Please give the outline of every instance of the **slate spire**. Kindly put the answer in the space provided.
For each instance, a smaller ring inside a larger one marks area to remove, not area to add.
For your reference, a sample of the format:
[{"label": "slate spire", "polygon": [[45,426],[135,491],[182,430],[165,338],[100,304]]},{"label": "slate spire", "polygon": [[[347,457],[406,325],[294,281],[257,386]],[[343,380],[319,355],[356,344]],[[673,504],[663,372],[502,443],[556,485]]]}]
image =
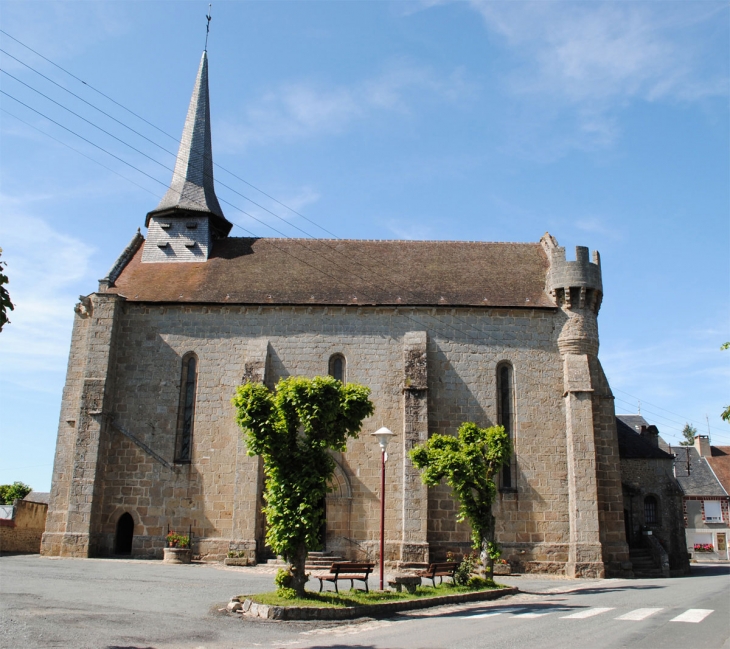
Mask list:
[{"label": "slate spire", "polygon": [[190,103],[181,139],[174,171],[169,188],[157,207],[147,214],[146,226],[152,216],[185,216],[185,213],[193,213],[197,216],[208,212],[212,230],[220,236],[226,236],[233,226],[224,216],[215,193],[213,171],[208,80],[208,67],[207,52],[204,50],[201,60]]}]

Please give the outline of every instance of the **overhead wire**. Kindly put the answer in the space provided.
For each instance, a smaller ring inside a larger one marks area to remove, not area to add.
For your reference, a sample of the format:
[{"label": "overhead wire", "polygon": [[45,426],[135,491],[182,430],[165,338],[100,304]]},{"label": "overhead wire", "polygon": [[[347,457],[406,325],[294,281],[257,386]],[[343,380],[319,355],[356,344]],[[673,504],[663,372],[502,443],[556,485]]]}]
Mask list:
[{"label": "overhead wire", "polygon": [[[173,140],[179,143],[179,140],[143,117],[27,45],[0,28],[3,34],[78,81],[111,102]],[[138,131],[76,94],[21,60],[4,50],[0,49],[5,54],[63,90],[163,151],[174,156],[174,152],[170,151]],[[3,69],[2,71],[15,80],[108,135],[128,147],[166,169],[171,170],[162,163],[58,102]],[[117,156],[22,102],[6,92],[0,91],[7,96],[40,115],[107,154],[166,187],[166,184]],[[339,240],[340,238],[320,225],[219,164],[215,164],[216,167],[234,177],[283,207]],[[22,122],[128,181],[138,187],[154,195],[155,193],[67,144],[3,109],[8,114]],[[219,185],[226,188],[309,237],[314,238],[311,234],[302,229],[224,183],[218,181]],[[302,241],[291,237],[226,200],[221,200],[223,202],[287,239],[297,242]],[[369,296],[360,289],[345,283],[340,279],[327,274],[321,269],[311,265],[288,252],[281,250],[290,256],[367,297]],[[472,337],[469,333],[439,319],[425,311],[423,314],[435,320],[441,324],[468,337]],[[452,318],[462,322],[472,329],[489,337],[488,333],[452,314]],[[644,400],[643,402],[676,416],[683,416]],[[645,408],[659,418],[672,423],[678,422]],[[256,235],[236,222],[232,224],[249,234]],[[410,292],[409,288],[399,285],[390,278],[386,278],[391,283]],[[372,282],[355,274],[355,277],[374,287]],[[627,392],[616,388],[616,390],[635,398],[638,398]],[[372,271],[359,261],[360,266]],[[680,430],[669,426],[663,425],[673,430]],[[301,244],[308,250],[312,251],[305,244]],[[618,399],[623,402],[631,405],[628,401]],[[418,322],[419,326],[424,326],[423,322]],[[352,261],[352,257],[348,255],[348,260]],[[342,269],[329,259],[332,264]],[[338,254],[343,254],[333,248]],[[405,307],[398,305],[401,310]]]},{"label": "overhead wire", "polygon": [[[0,68],[1,72],[90,125],[123,144],[132,150],[167,170],[175,173],[174,169],[169,167],[137,148],[86,118],[39,90],[19,79],[4,69]],[[224,183],[218,182],[220,186],[228,189],[311,238],[315,238],[311,234],[287,221],[267,208],[261,205]],[[283,232],[240,208],[236,208],[249,217],[287,239],[299,242],[296,238],[290,237]],[[330,259],[329,261],[340,270],[353,275],[373,288],[378,288],[372,281],[354,273],[350,267],[341,267]],[[353,260],[352,255],[346,255],[330,245],[326,240],[318,240],[329,249],[343,257],[350,265]],[[466,325],[480,334],[490,336],[487,332],[467,322],[453,313],[452,318]],[[396,283],[390,278],[384,279],[413,295],[412,290]],[[356,264],[372,273],[373,269],[366,266],[357,259]],[[310,252],[313,251],[305,244],[300,244]],[[468,332],[456,329],[462,333],[469,336]],[[427,317],[436,318],[431,314],[425,313]],[[374,272],[376,276],[384,277],[378,272]],[[162,150],[171,153],[163,148]],[[10,98],[15,99],[10,94]],[[7,54],[4,50],[0,51]],[[99,109],[105,115],[107,114]],[[95,108],[92,104],[88,104]],[[133,132],[137,132],[130,128]],[[450,326],[447,322],[446,326]]]},{"label": "overhead wire", "polygon": [[[0,48],[0,51],[73,96],[159,148],[163,151],[174,156],[174,153],[163,147],[78,95],[48,77],[33,67],[4,50]],[[0,69],[4,73],[18,82],[98,129],[169,171],[170,169],[155,159],[117,137],[30,85],[24,82],[5,70]],[[314,238],[312,234],[293,224],[267,208],[227,185],[219,180],[218,185],[229,189],[271,215],[309,237]],[[324,240],[320,240],[328,249],[343,257],[349,265],[354,260],[352,255],[346,255],[329,244]],[[383,277],[378,270],[364,264],[360,259],[356,259],[355,263],[376,276]],[[288,209],[290,208],[231,172],[227,172]],[[481,334],[487,333],[452,313],[453,318]],[[389,282],[413,296],[413,290],[399,284],[390,278],[384,278]],[[285,237],[290,238],[282,232],[251,216],[255,220]],[[374,287],[373,282],[358,275],[354,276]],[[319,227],[317,223],[296,212],[311,223]],[[327,232],[326,228],[319,228]]]},{"label": "overhead wire", "polygon": [[[0,93],[6,96],[53,123],[77,137],[161,185],[168,187],[165,183],[88,139],[11,95],[0,88]],[[352,285],[347,284],[340,279],[311,264],[272,242],[276,239],[269,239],[269,243],[280,251],[329,278],[368,297],[368,295]],[[422,327],[428,326],[424,323],[403,312],[403,308],[412,308],[408,306],[392,305],[400,314]],[[256,234],[236,222],[231,223],[256,239]],[[249,215],[244,210],[224,199],[219,200],[244,214]],[[448,323],[439,321],[441,325],[448,327],[462,334],[469,335]],[[440,333],[446,338],[450,338],[442,329]]]}]

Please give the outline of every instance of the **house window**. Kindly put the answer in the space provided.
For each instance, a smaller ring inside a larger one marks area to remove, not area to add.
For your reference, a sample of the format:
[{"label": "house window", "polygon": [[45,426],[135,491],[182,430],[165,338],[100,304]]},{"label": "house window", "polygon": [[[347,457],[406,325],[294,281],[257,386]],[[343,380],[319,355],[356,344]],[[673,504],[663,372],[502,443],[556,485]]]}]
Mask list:
[{"label": "house window", "polygon": [[183,357],[177,432],[175,462],[184,463],[190,462],[191,458],[192,437],[194,426],[197,374],[197,357],[191,353]]},{"label": "house window", "polygon": [[658,524],[658,506],[656,497],[650,495],[645,497],[644,502],[644,521],[645,525]]},{"label": "house window", "polygon": [[[503,363],[497,366],[497,403],[498,425],[502,426],[514,444],[514,398],[513,367],[507,363]],[[511,490],[516,487],[515,476],[515,456],[514,451],[508,464],[502,467],[500,481],[500,488],[504,490]]]},{"label": "house window", "polygon": [[722,518],[721,501],[714,501],[704,500],[704,512],[705,522],[712,523],[722,523]]},{"label": "house window", "polygon": [[346,383],[346,362],[345,357],[341,354],[334,354],[329,361],[329,372],[330,376],[343,383]]}]

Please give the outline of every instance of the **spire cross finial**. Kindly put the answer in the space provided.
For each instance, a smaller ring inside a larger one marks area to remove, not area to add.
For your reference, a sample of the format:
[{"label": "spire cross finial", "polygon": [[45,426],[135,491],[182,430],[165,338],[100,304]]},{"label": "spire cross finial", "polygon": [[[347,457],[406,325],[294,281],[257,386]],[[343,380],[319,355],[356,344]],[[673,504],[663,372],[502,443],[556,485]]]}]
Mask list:
[{"label": "spire cross finial", "polygon": [[209,10],[206,16],[207,21],[206,30],[205,46],[204,49],[207,53],[207,46],[210,24],[210,22],[212,18],[211,14],[211,10],[212,4],[209,4]]}]

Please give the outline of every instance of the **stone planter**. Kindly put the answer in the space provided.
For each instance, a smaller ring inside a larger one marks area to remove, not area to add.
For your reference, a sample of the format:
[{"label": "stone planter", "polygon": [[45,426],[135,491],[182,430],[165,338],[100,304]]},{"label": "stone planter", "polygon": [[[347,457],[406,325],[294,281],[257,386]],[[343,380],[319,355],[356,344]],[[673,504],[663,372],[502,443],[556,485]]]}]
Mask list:
[{"label": "stone planter", "polygon": [[511,575],[511,568],[510,564],[505,564],[495,563],[493,567],[493,573],[496,577],[496,575]]},{"label": "stone planter", "polygon": [[184,564],[191,564],[192,550],[189,548],[164,548],[164,552],[163,563],[179,565]]}]

